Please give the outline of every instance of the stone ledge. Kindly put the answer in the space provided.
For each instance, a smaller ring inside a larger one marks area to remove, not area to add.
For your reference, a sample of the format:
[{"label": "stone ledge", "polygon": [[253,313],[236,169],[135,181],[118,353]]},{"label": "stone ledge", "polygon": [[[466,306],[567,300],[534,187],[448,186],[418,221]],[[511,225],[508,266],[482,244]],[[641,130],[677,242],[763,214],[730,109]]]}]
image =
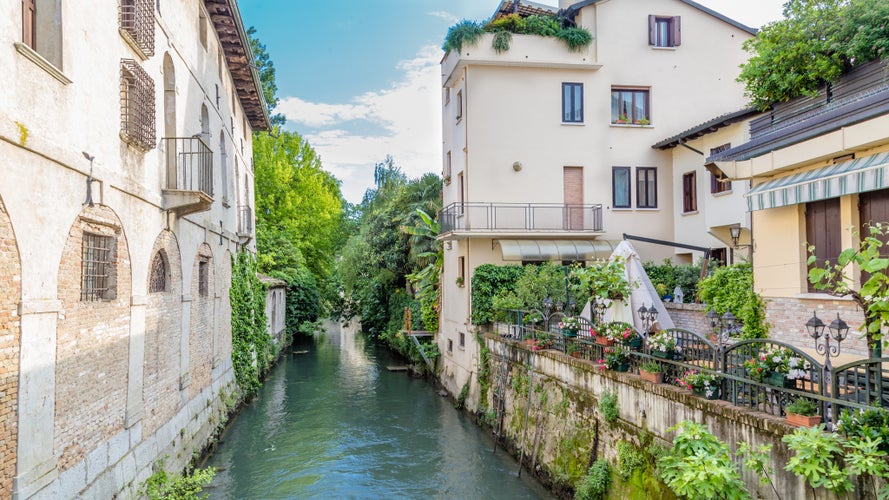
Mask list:
[{"label": "stone ledge", "polygon": [[700,303],[682,303],[664,302],[664,307],[667,309],[681,310],[696,311],[704,311],[708,305]]}]

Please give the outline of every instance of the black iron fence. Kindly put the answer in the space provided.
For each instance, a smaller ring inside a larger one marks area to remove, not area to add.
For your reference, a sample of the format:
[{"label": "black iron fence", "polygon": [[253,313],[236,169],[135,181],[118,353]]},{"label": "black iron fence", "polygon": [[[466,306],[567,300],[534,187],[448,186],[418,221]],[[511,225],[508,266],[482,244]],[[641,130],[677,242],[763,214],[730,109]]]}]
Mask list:
[{"label": "black iron fence", "polygon": [[[651,337],[631,344],[618,341],[612,343],[601,332],[633,328],[624,323],[596,325],[583,318],[572,318],[560,312],[544,317],[538,312],[510,310],[510,321],[500,331],[503,338],[524,343],[533,351],[553,349],[603,366],[608,352],[621,351],[628,360],[617,370],[639,374],[644,365],[650,369],[656,364],[662,383],[681,385],[696,375],[712,379],[713,388],[708,399],[718,399],[775,416],[784,416],[786,406],[801,398],[807,398],[817,405],[817,414],[833,429],[843,409],[858,410],[889,405],[889,358],[865,359],[834,368],[826,367],[807,353],[792,345],[771,339],[738,340],[725,344],[717,338],[682,329],[663,330],[657,334],[659,339],[673,347],[667,350],[656,349]],[[633,337],[642,338],[634,329]]]}]

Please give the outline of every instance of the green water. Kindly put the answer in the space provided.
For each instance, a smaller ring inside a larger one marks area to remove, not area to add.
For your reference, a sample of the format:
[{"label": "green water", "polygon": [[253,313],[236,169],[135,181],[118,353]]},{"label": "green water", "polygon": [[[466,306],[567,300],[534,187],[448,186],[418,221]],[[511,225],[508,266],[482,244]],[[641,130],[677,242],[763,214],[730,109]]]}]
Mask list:
[{"label": "green water", "polygon": [[293,350],[309,350],[307,354],[287,355],[272,371],[257,400],[241,413],[223,436],[221,445],[207,463],[220,469],[208,490],[212,498],[240,499],[305,498],[408,498],[491,499],[551,498],[547,492],[525,473],[517,479],[515,459],[499,451],[492,454],[492,439],[454,407],[448,399],[440,397],[432,383],[385,369],[387,365],[403,363],[349,330],[332,325],[324,336]]}]

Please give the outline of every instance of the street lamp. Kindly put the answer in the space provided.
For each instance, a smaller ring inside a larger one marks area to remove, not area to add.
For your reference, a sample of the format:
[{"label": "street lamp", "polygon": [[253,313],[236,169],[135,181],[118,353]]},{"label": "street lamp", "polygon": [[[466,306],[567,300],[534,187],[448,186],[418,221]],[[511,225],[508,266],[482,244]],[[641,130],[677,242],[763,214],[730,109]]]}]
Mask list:
[{"label": "street lamp", "polygon": [[606,299],[598,296],[594,298],[594,303],[592,304],[592,308],[594,316],[594,320],[596,323],[600,323],[604,321],[604,315],[607,308]]},{"label": "street lamp", "polygon": [[656,320],[658,314],[657,310],[652,303],[651,308],[646,308],[643,303],[637,311],[637,313],[643,325],[643,329],[644,333],[649,333],[652,327]]},{"label": "street lamp", "polygon": [[741,232],[741,228],[739,224],[731,225],[729,229],[730,230],[730,234],[732,241],[733,247],[738,247],[738,241],[740,237]]},{"label": "street lamp", "polygon": [[[824,365],[826,373],[832,369],[830,358],[839,356],[841,350],[841,344],[846,338],[848,334],[849,328],[848,324],[840,318],[839,313],[837,313],[837,317],[827,327],[828,332],[825,334],[825,324],[818,318],[816,313],[813,311],[813,317],[808,320],[806,324],[806,329],[815,342],[816,351],[820,354],[825,356],[825,361]],[[823,343],[819,340],[823,338]],[[832,344],[831,340],[836,343]]]}]

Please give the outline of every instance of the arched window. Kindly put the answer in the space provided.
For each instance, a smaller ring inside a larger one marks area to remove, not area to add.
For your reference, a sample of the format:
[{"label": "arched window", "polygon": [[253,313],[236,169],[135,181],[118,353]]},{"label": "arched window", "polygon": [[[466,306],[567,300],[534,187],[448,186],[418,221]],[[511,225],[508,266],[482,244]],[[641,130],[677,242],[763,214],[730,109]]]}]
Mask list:
[{"label": "arched window", "polygon": [[161,293],[166,291],[168,282],[167,261],[163,251],[158,251],[152,261],[151,266],[149,282],[149,293]]},{"label": "arched window", "polygon": [[205,141],[208,141],[210,137],[210,130],[209,115],[208,110],[205,104],[202,104],[200,117],[201,123],[201,134]]},{"label": "arched window", "polygon": [[[176,129],[176,97],[175,70],[172,59],[169,53],[165,53],[163,62],[164,108],[164,138],[174,138],[177,136]],[[168,144],[166,147],[166,161],[167,165],[166,174],[166,186],[169,188],[176,188],[177,184],[176,171],[176,148]]]}]

